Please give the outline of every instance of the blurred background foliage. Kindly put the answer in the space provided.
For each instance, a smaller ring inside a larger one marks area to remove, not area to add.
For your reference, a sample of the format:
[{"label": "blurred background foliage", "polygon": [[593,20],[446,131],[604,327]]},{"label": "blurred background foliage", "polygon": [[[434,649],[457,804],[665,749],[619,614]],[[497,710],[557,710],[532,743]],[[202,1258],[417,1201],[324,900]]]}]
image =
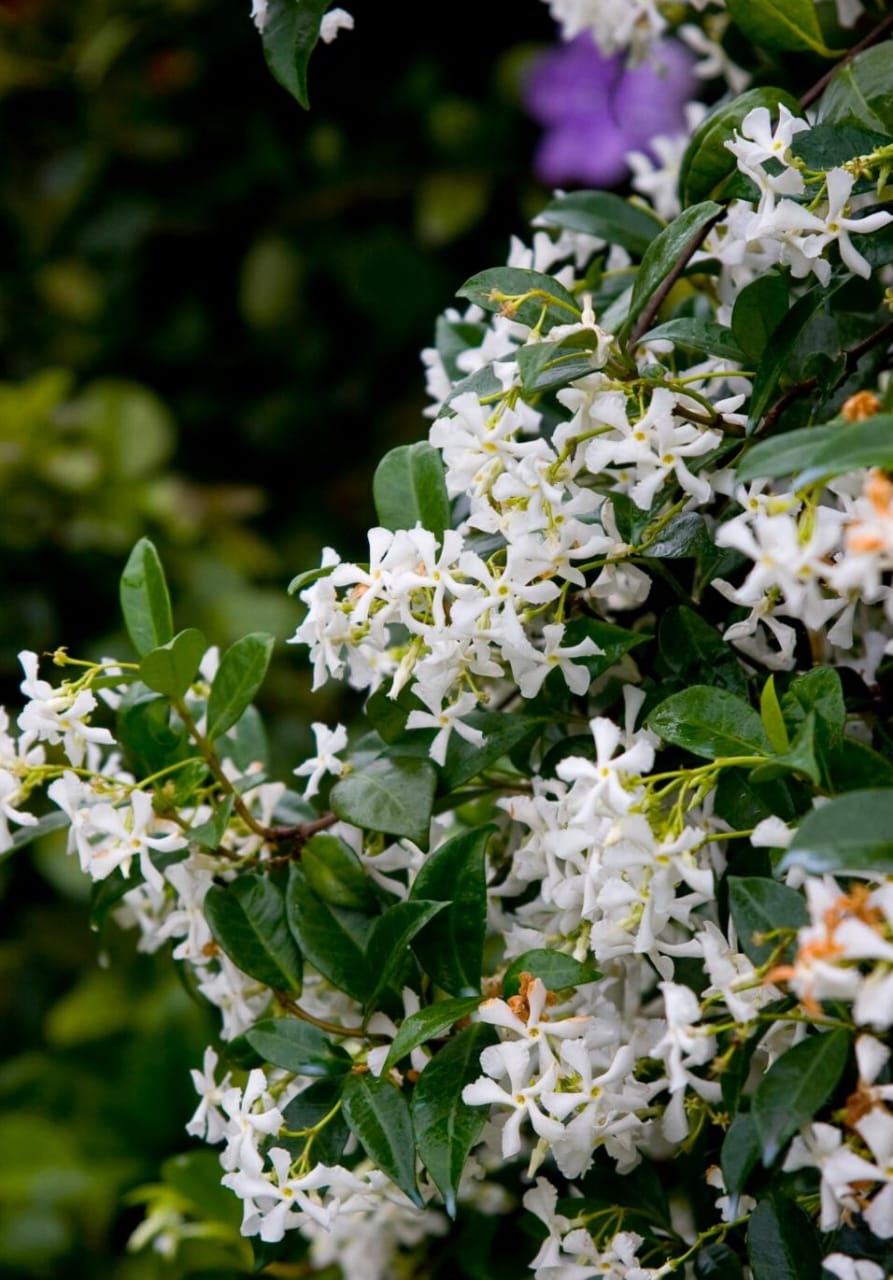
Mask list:
[{"label": "blurred background foliage", "polygon": [[[476,270],[504,261],[507,235],[544,201],[528,172],[536,134],[518,107],[518,79],[531,48],[553,36],[545,5],[493,0],[483,23],[479,1],[460,0],[422,15],[416,2],[353,5],[357,29],[317,52],[311,70],[312,112],[306,116],[270,78],[243,0],[0,0],[0,702],[16,706],[19,650],[67,647],[88,657],[126,651],[117,615],[117,579],[129,546],[143,533],[156,540],[171,577],[178,626],[197,625],[221,645],[252,629],[289,636],[300,614],[284,590],[293,573],[313,565],[326,542],[360,558],[371,515],[369,472],[386,448],[424,434],[421,349],[457,286]],[[7,1051],[0,1069],[0,1275],[120,1280],[235,1275],[246,1257],[229,1207],[221,1203],[214,1157],[174,1158],[189,1145],[182,1127],[195,1105],[188,1073],[215,1032],[210,1017],[183,991],[167,958],[140,956],[114,927],[98,939],[87,925],[88,885],[53,839],[0,866],[0,1022]],[[281,768],[294,764],[309,741],[308,722],[344,713],[332,696],[311,698],[302,656],[281,646],[265,699]],[[125,1243],[143,1215],[126,1194],[157,1179],[164,1160],[169,1191],[154,1202],[219,1219],[215,1237],[196,1239],[173,1261],[154,1251],[128,1257]]]}]

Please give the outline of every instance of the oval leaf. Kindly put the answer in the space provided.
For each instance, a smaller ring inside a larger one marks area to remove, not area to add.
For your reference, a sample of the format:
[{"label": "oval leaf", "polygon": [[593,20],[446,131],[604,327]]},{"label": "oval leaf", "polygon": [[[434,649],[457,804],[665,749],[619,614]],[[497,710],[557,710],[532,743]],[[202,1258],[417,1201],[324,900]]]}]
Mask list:
[{"label": "oval leaf", "polygon": [[373,480],[373,494],[376,512],[381,525],[388,530],[412,529],[418,524],[440,537],[452,522],[441,454],[424,440],[410,445],[400,446],[387,453],[376,469]]},{"label": "oval leaf", "polygon": [[793,1201],[778,1192],[758,1204],[751,1217],[747,1233],[747,1249],[753,1280],[813,1280],[821,1274],[822,1253],[813,1223],[806,1213]]},{"label": "oval leaf", "polygon": [[369,913],[377,910],[378,900],[371,880],[356,853],[341,839],[326,833],[318,833],[305,844],[301,852],[301,863],[309,885],[322,900],[334,906]]},{"label": "oval leaf", "polygon": [[802,895],[792,888],[765,877],[736,877],[728,879],[729,906],[741,948],[755,965],[763,965],[778,949],[780,941],[776,931],[780,929],[798,929],[808,924],[808,913]]},{"label": "oval leaf", "polygon": [[205,898],[204,911],[215,940],[238,967],[259,981],[275,989],[300,993],[302,982],[302,962],[301,955],[288,928],[283,897],[266,875],[241,875],[226,886],[212,885]]},{"label": "oval leaf", "polygon": [[365,829],[409,838],[422,847],[427,847],[436,781],[435,768],[426,760],[407,758],[377,759],[335,784],[330,795],[330,805],[339,818]]},{"label": "oval leaf", "polygon": [[312,1076],[340,1076],[350,1070],[353,1060],[344,1049],[331,1043],[319,1028],[295,1018],[281,1017],[263,1019],[244,1033],[244,1039],[265,1062],[299,1075]]},{"label": "oval leaf", "polygon": [[449,906],[414,939],[413,948],[422,966],[437,985],[454,995],[464,996],[479,992],[486,927],[486,894],[485,849],[494,827],[489,826],[455,836],[442,845],[425,860],[413,884],[410,899],[445,903]]},{"label": "oval leaf", "polygon": [[235,642],[223,655],[209,694],[207,717],[207,736],[213,740],[233,726],[252,702],[265,677],[274,646],[274,637],[264,633],[252,633]]},{"label": "oval leaf", "polygon": [[480,996],[447,999],[413,1013],[402,1024],[393,1042],[384,1065],[384,1073],[419,1046],[453,1026],[456,1022],[476,1011],[480,1003]]},{"label": "oval leaf", "polygon": [[372,975],[368,973],[365,961],[365,939],[356,927],[361,920],[364,930],[369,928],[368,918],[330,906],[312,891],[301,868],[293,863],[290,868],[286,899],[288,925],[308,961],[336,987],[363,1003],[371,990]]},{"label": "oval leaf", "polygon": [[304,107],[308,109],[307,70],[310,57],[318,40],[322,18],[329,6],[329,0],[269,0],[262,35],[262,43],[265,57],[273,77]]},{"label": "oval leaf", "polygon": [[778,271],[769,271],[744,287],[735,300],[732,316],[731,327],[734,337],[746,354],[746,358],[756,361],[761,359],[773,332],[783,320],[789,308],[789,285],[786,277]]},{"label": "oval leaf", "polygon": [[779,867],[781,872],[793,866],[800,866],[812,874],[839,873],[879,876],[893,874],[893,789],[881,788],[849,792],[810,812],[803,819]]},{"label": "oval leaf", "polygon": [[841,51],[831,50],[825,45],[813,0],[727,0],[728,11],[735,24],[756,44],[768,49],[784,51],[810,50],[826,57],[837,57]]},{"label": "oval leaf", "polygon": [[537,222],[560,227],[602,239],[611,244],[618,244],[640,258],[664,225],[651,209],[607,191],[576,191],[556,198],[538,215]]},{"label": "oval leaf", "polygon": [[814,1117],[833,1092],[844,1071],[849,1053],[849,1034],[842,1029],[813,1035],[797,1044],[777,1059],[759,1085],[753,1099],[752,1114],[760,1142],[764,1166],[771,1165],[793,1135]]},{"label": "oval leaf", "polygon": [[370,936],[366,952],[366,964],[374,980],[372,990],[366,1002],[368,1009],[374,1009],[377,1001],[406,959],[409,944],[422,928],[446,907],[447,903],[415,900],[396,903],[377,919]]},{"label": "oval leaf", "polygon": [[648,726],[666,742],[682,747],[699,756],[710,759],[771,754],[771,745],[757,713],[742,699],[724,690],[710,686],[694,686],[664,700],[648,717]]},{"label": "oval leaf", "polygon": [[191,686],[207,646],[207,641],[199,630],[191,628],[180,632],[168,643],[150,651],[142,658],[139,671],[140,678],[151,690],[176,698],[184,696]]},{"label": "oval leaf", "polygon": [[348,1125],[370,1158],[410,1199],[420,1209],[425,1207],[416,1183],[416,1151],[409,1105],[400,1090],[393,1085],[389,1078],[376,1079],[369,1074],[351,1075],[345,1087],[343,1109]]},{"label": "oval leaf", "polygon": [[746,1185],[749,1175],[756,1166],[760,1157],[760,1142],[752,1115],[748,1113],[739,1113],[734,1118],[723,1140],[720,1157],[720,1163],[726,1190],[735,1200]]},{"label": "oval leaf", "polygon": [[762,441],[747,453],[737,469],[738,479],[775,478],[796,474],[795,488],[867,467],[893,468],[893,414],[879,414],[862,422],[850,424],[843,422],[796,430]]},{"label": "oval leaf", "polygon": [[141,538],[132,549],[120,579],[120,601],[125,625],[135,649],[141,656],[169,642],[174,634],[169,594],[163,568],[154,544],[148,538]]},{"label": "oval leaf", "polygon": [[497,1040],[495,1030],[487,1024],[476,1024],[462,1031],[434,1056],[424,1069],[416,1085],[412,1102],[412,1114],[419,1154],[429,1173],[443,1196],[448,1214],[455,1218],[457,1190],[468,1154],[479,1136],[487,1117],[487,1109],[468,1105],[462,1099],[462,1090],[481,1075],[480,1058],[482,1050]]},{"label": "oval leaf", "polygon": [[[526,268],[498,267],[483,271],[470,279],[457,292],[457,296],[466,298],[488,311],[503,312],[510,305],[512,318],[530,327],[538,324],[545,308],[546,314],[540,331],[545,333],[556,324],[565,324],[579,321],[582,313],[579,305],[573,296],[553,277]],[[515,299],[529,294],[535,295],[520,304],[507,303],[506,299]]]},{"label": "oval leaf", "polygon": [[526,972],[541,980],[548,990],[557,991],[595,981],[600,975],[591,961],[581,962],[561,952],[544,949],[533,949],[514,959],[503,977],[502,996],[507,999],[517,994],[520,987],[521,974]]},{"label": "oval leaf", "polygon": [[678,262],[693,239],[721,214],[723,207],[709,200],[688,208],[669,224],[650,245],[644,256],[635,280],[627,319],[621,327],[621,334],[628,334],[635,321],[654,295],[663,281],[677,266]]}]

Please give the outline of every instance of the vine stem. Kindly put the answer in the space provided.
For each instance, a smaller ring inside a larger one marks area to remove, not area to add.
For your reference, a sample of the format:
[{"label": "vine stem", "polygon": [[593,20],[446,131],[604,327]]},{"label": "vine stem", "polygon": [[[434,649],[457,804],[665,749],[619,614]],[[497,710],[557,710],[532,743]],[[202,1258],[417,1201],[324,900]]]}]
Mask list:
[{"label": "vine stem", "polygon": [[682,251],[678,260],[667,276],[663,279],[639,317],[630,334],[629,345],[634,347],[648,330],[668,294],[682,274],[694,254],[701,246],[709,233],[726,211],[723,209],[718,212],[693,235]]},{"label": "vine stem", "polygon": [[276,992],[276,998],[280,1005],[299,1019],[306,1022],[331,1035],[342,1037],[355,1037],[367,1039],[376,1037],[370,1037],[369,1033],[360,1028],[345,1027],[317,1017],[301,1007],[282,992]]},{"label": "vine stem", "polygon": [[269,838],[268,830],[254,818],[241,796],[223,770],[220,760],[212,744],[201,732],[184,698],[177,698],[172,701],[186,728],[225,794],[233,795],[234,810],[251,831],[265,839]]},{"label": "vine stem", "polygon": [[820,97],[836,72],[859,54],[883,39],[889,32],[893,31],[893,13],[881,22],[858,43],[854,46],[801,97],[800,103],[803,108],[807,108]]}]

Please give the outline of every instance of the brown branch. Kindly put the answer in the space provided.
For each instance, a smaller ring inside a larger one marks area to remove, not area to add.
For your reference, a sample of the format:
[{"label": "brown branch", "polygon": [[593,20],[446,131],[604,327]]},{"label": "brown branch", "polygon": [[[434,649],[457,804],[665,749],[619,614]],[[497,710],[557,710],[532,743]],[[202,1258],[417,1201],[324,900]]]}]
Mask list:
[{"label": "brown branch", "polygon": [[659,310],[670,291],[681,276],[694,254],[701,246],[709,233],[725,211],[721,209],[695,233],[683,250],[677,262],[655,291],[646,307],[640,315],[630,334],[629,345],[634,347],[650,327]]},{"label": "brown branch", "polygon": [[846,55],[818,80],[800,99],[801,106],[805,109],[818,99],[839,69],[865,50],[884,39],[888,33],[893,32],[893,13],[886,18],[862,40],[847,51]]},{"label": "brown branch", "polygon": [[[885,342],[893,342],[893,319],[845,353],[844,371],[835,384],[834,390],[855,370],[862,357],[875,347]],[[816,388],[819,380],[815,377],[810,377],[792,385],[766,413],[758,430],[763,431],[773,427],[783,412],[795,401],[807,395]]]},{"label": "brown branch", "polygon": [[304,1021],[331,1035],[353,1038],[380,1038],[374,1036],[370,1037],[366,1031],[362,1028],[345,1027],[319,1018],[303,1008],[282,992],[276,991],[276,998],[279,1004],[291,1014]]}]

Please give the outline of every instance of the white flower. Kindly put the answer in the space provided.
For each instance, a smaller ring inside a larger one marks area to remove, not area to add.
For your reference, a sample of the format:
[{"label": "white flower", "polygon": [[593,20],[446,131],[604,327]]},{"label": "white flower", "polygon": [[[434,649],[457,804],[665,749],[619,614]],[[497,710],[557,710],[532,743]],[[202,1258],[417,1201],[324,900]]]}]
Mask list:
[{"label": "white flower", "polygon": [[78,768],[83,762],[87,743],[114,745],[114,739],[108,730],[89,726],[88,721],[90,715],[97,705],[97,700],[88,689],[77,690],[66,684],[56,690],[47,682],[38,678],[38,656],[30,651],[23,651],[18,655],[26,676],[20,687],[30,700],[18,718],[19,727],[36,740],[56,744],[61,742],[71,764]]},{"label": "white flower", "polygon": [[322,19],[320,29],[320,37],[324,43],[330,43],[335,40],[340,30],[354,30],[354,17],[342,8],[334,8],[326,13]]},{"label": "white flower", "polygon": [[324,723],[314,722],[312,728],[316,742],[317,753],[294,769],[294,774],[299,777],[308,777],[303,795],[308,800],[318,793],[320,781],[325,774],[330,774],[338,778],[344,775],[345,763],[337,759],[337,753],[347,747],[347,729],[339,723],[332,731]]}]

